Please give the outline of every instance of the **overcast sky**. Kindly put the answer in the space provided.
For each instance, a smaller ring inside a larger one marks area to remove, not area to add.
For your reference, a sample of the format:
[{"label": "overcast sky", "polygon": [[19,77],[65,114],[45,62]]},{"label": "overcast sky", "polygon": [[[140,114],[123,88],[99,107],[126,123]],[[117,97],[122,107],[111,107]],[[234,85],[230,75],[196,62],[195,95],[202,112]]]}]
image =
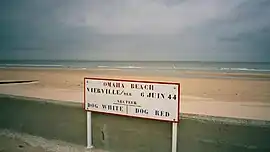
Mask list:
[{"label": "overcast sky", "polygon": [[0,0],[0,59],[75,59],[98,60],[183,60],[218,61],[265,61],[270,62],[270,0],[18,0]]}]

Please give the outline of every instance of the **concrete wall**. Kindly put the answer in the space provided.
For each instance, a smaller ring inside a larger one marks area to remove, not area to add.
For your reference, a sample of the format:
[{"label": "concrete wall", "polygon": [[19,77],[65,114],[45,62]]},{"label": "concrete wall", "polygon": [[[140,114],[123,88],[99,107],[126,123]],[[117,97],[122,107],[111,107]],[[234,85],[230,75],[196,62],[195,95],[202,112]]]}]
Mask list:
[{"label": "concrete wall", "polygon": [[[25,98],[12,97],[0,95],[0,128],[13,130],[43,137],[49,139],[56,139],[83,145],[86,145],[86,114],[80,104],[63,103]],[[213,151],[226,152],[238,152],[243,151],[247,152],[270,151],[270,127],[269,122],[239,120],[183,115],[178,127],[178,152],[209,152]],[[150,120],[125,117],[93,113],[92,117],[93,125],[93,141],[95,147],[115,152],[169,152],[171,149],[171,124],[165,122]]]}]

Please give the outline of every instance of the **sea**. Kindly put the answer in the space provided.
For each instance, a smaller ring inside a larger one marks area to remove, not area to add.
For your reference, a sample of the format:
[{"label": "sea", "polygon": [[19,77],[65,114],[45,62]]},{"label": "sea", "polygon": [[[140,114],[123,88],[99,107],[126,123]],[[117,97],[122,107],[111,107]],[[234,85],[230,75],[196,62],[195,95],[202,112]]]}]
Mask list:
[{"label": "sea", "polygon": [[45,68],[74,69],[89,70],[93,69],[108,70],[118,70],[131,72],[136,73],[145,73],[175,75],[185,71],[202,72],[232,73],[251,73],[266,74],[270,74],[270,62],[216,62],[194,61],[102,61],[68,60],[0,60],[0,68],[20,67],[21,68],[25,67],[36,68]]},{"label": "sea", "polygon": [[91,61],[69,60],[4,60],[0,61],[0,68],[11,67],[28,67],[51,68],[67,68],[90,69],[109,69],[130,70],[134,69],[139,70],[165,70],[169,71],[180,70],[198,71],[227,72],[261,72],[270,73],[270,62],[216,62],[194,61]]}]

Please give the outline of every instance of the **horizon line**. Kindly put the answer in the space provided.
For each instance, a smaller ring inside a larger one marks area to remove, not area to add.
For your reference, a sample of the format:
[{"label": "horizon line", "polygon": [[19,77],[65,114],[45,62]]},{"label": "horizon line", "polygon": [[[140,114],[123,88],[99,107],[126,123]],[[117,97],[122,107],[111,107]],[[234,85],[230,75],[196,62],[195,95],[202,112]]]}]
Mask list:
[{"label": "horizon line", "polygon": [[0,59],[0,62],[7,61],[71,61],[88,62],[208,62],[225,63],[270,63],[270,61],[217,61],[211,60],[213,61],[207,60],[209,61],[203,60],[204,61],[196,60],[98,60],[80,59]]}]

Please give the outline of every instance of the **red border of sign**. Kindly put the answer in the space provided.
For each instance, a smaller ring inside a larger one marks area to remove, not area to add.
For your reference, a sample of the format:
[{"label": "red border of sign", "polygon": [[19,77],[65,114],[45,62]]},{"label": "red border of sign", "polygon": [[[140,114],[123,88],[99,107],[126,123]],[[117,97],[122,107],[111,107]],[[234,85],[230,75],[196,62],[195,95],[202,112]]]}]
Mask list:
[{"label": "red border of sign", "polygon": [[[139,118],[155,120],[164,121],[170,122],[179,123],[180,119],[180,103],[181,97],[180,99],[181,93],[180,83],[166,82],[150,81],[131,80],[123,79],[109,79],[103,78],[85,77],[84,80],[84,91],[83,100],[84,100],[83,104],[83,108],[86,112],[88,111],[100,113],[116,115],[123,116],[131,117],[135,118]],[[131,116],[123,114],[118,114],[107,112],[103,112],[91,110],[87,110],[85,109],[86,97],[85,83],[87,79],[98,80],[115,81],[131,82],[146,83],[164,84],[169,84],[178,85],[178,116],[177,121],[164,120],[160,119],[148,118],[145,117]]]}]

